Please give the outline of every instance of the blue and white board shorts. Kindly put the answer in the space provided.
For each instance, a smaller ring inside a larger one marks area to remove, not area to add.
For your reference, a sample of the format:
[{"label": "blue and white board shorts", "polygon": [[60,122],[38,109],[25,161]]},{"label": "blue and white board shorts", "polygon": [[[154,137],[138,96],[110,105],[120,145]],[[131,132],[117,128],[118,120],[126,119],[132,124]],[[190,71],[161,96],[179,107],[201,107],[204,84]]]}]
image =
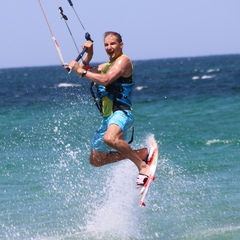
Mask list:
[{"label": "blue and white board shorts", "polygon": [[124,110],[128,113],[127,114],[125,113],[121,110],[116,110],[112,115],[103,118],[101,124],[99,128],[95,133],[93,139],[91,147],[94,150],[107,153],[112,149],[103,141],[103,139],[109,125],[114,124],[118,125],[120,127],[124,134],[124,139],[126,142],[128,130],[134,125],[134,118],[131,110]]}]

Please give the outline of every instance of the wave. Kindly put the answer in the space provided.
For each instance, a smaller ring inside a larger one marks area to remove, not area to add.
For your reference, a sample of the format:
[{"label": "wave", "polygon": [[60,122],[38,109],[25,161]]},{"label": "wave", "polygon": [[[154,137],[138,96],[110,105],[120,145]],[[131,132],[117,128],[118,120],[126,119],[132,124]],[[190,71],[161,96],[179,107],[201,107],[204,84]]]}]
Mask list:
[{"label": "wave", "polygon": [[219,143],[224,144],[228,144],[236,142],[240,142],[240,140],[229,140],[225,139],[227,140],[215,139],[211,139],[213,140],[208,140],[206,141],[206,145],[218,144]]},{"label": "wave", "polygon": [[202,80],[207,79],[215,78],[215,75],[202,75],[204,76],[199,77],[201,76],[194,76],[193,75],[192,80],[195,80],[204,79]]},{"label": "wave", "polygon": [[[219,228],[215,228],[209,229],[205,231],[199,232],[195,235],[189,234],[189,237],[191,237],[191,239],[196,239],[194,240],[201,239],[217,239],[218,236],[220,240],[221,238],[222,240],[224,236],[227,237],[223,239],[227,239],[238,239],[239,234],[240,226],[227,226],[225,227]],[[237,238],[235,238],[236,236]]]},{"label": "wave", "polygon": [[140,91],[144,89],[148,88],[148,86],[137,86],[135,89],[138,91]]},{"label": "wave", "polygon": [[210,69],[206,71],[209,73],[214,72],[219,72],[221,70],[219,69]]},{"label": "wave", "polygon": [[81,87],[82,85],[83,84],[79,84],[65,83],[60,83],[54,86],[57,88],[61,88],[74,87]]},{"label": "wave", "polygon": [[204,75],[200,78],[203,79],[210,79],[215,77],[215,75]]}]

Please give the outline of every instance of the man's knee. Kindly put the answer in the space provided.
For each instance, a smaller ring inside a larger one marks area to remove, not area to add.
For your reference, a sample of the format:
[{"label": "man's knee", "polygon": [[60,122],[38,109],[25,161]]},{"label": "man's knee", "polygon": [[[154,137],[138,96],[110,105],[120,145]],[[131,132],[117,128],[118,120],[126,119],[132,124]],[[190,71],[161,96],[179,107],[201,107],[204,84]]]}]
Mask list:
[{"label": "man's knee", "polygon": [[114,144],[114,139],[109,136],[110,135],[105,135],[103,139],[103,140],[107,145],[112,147]]},{"label": "man's knee", "polygon": [[119,126],[115,124],[111,124],[108,128],[108,129],[105,135],[104,136],[103,140],[106,144],[112,148],[116,149],[119,144],[124,138],[124,134],[120,127]]},{"label": "man's knee", "polygon": [[99,167],[102,166],[101,162],[95,159],[90,158],[90,164],[95,167]]}]

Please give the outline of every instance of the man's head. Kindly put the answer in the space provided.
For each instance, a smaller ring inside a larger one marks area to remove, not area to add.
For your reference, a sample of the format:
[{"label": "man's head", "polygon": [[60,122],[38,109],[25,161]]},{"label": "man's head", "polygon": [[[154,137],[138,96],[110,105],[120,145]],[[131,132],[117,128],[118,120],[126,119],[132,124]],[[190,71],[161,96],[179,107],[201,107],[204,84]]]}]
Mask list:
[{"label": "man's head", "polygon": [[105,50],[109,57],[110,61],[114,61],[115,60],[120,56],[122,55],[122,51],[123,45],[122,38],[120,34],[116,32],[110,31],[106,32],[105,31],[104,38],[104,42]]}]

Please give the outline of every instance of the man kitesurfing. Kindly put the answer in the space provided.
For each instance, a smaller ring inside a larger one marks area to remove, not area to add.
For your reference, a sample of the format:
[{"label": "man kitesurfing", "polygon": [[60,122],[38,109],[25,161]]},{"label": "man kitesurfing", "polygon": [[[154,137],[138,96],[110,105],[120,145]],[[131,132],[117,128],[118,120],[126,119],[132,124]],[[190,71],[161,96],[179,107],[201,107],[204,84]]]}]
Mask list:
[{"label": "man kitesurfing", "polygon": [[[129,128],[133,131],[134,119],[131,106],[131,99],[134,82],[132,77],[133,67],[131,60],[127,56],[123,54],[123,44],[121,34],[111,31],[105,33],[104,38],[104,42],[105,50],[109,58],[109,62],[101,64],[97,67],[90,68],[89,64],[93,56],[93,42],[91,39],[90,34],[86,32],[85,37],[87,41],[83,44],[83,49],[76,59],[69,64],[65,63],[60,48],[51,28],[48,20],[43,8],[40,0],[38,1],[50,32],[60,60],[62,65],[69,73],[73,70],[80,76],[88,79],[97,86],[98,102],[96,97],[95,102],[103,117],[101,124],[99,128],[94,135],[91,147],[90,162],[93,166],[99,167],[111,163],[117,162],[124,159],[129,159],[137,166],[139,173],[137,179],[137,187],[143,186],[151,177],[150,168],[147,163],[150,158],[147,148],[135,150],[131,149],[130,142],[126,141]],[[67,23],[68,18],[63,12],[62,8],[57,0],[58,8],[61,15],[64,20],[74,43],[76,47],[76,44],[70,29]],[[72,0],[67,0],[73,9],[83,29],[85,29],[73,6]],[[77,62],[82,59],[80,64]],[[94,95],[93,90],[91,95]],[[114,149],[117,151],[110,151]]]},{"label": "man kitesurfing", "polygon": [[[94,135],[91,147],[90,162],[92,165],[97,167],[116,162],[125,159],[129,159],[137,166],[139,173],[137,179],[137,187],[143,186],[147,180],[149,175],[149,166],[147,165],[148,149],[144,148],[136,150],[133,150],[130,145],[126,140],[129,129],[133,128],[134,123],[134,119],[131,106],[131,99],[134,82],[132,77],[133,69],[132,63],[128,56],[123,54],[123,44],[121,35],[117,32],[109,31],[104,34],[104,44],[105,50],[109,58],[109,62],[101,64],[97,67],[89,68],[89,64],[93,56],[93,42],[88,40],[82,47],[87,51],[82,61],[83,62],[71,61],[69,67],[75,71],[78,76],[86,78],[94,83],[97,87],[98,103],[98,107],[103,117],[99,128]],[[115,149],[117,151],[111,151],[111,149]]]}]

